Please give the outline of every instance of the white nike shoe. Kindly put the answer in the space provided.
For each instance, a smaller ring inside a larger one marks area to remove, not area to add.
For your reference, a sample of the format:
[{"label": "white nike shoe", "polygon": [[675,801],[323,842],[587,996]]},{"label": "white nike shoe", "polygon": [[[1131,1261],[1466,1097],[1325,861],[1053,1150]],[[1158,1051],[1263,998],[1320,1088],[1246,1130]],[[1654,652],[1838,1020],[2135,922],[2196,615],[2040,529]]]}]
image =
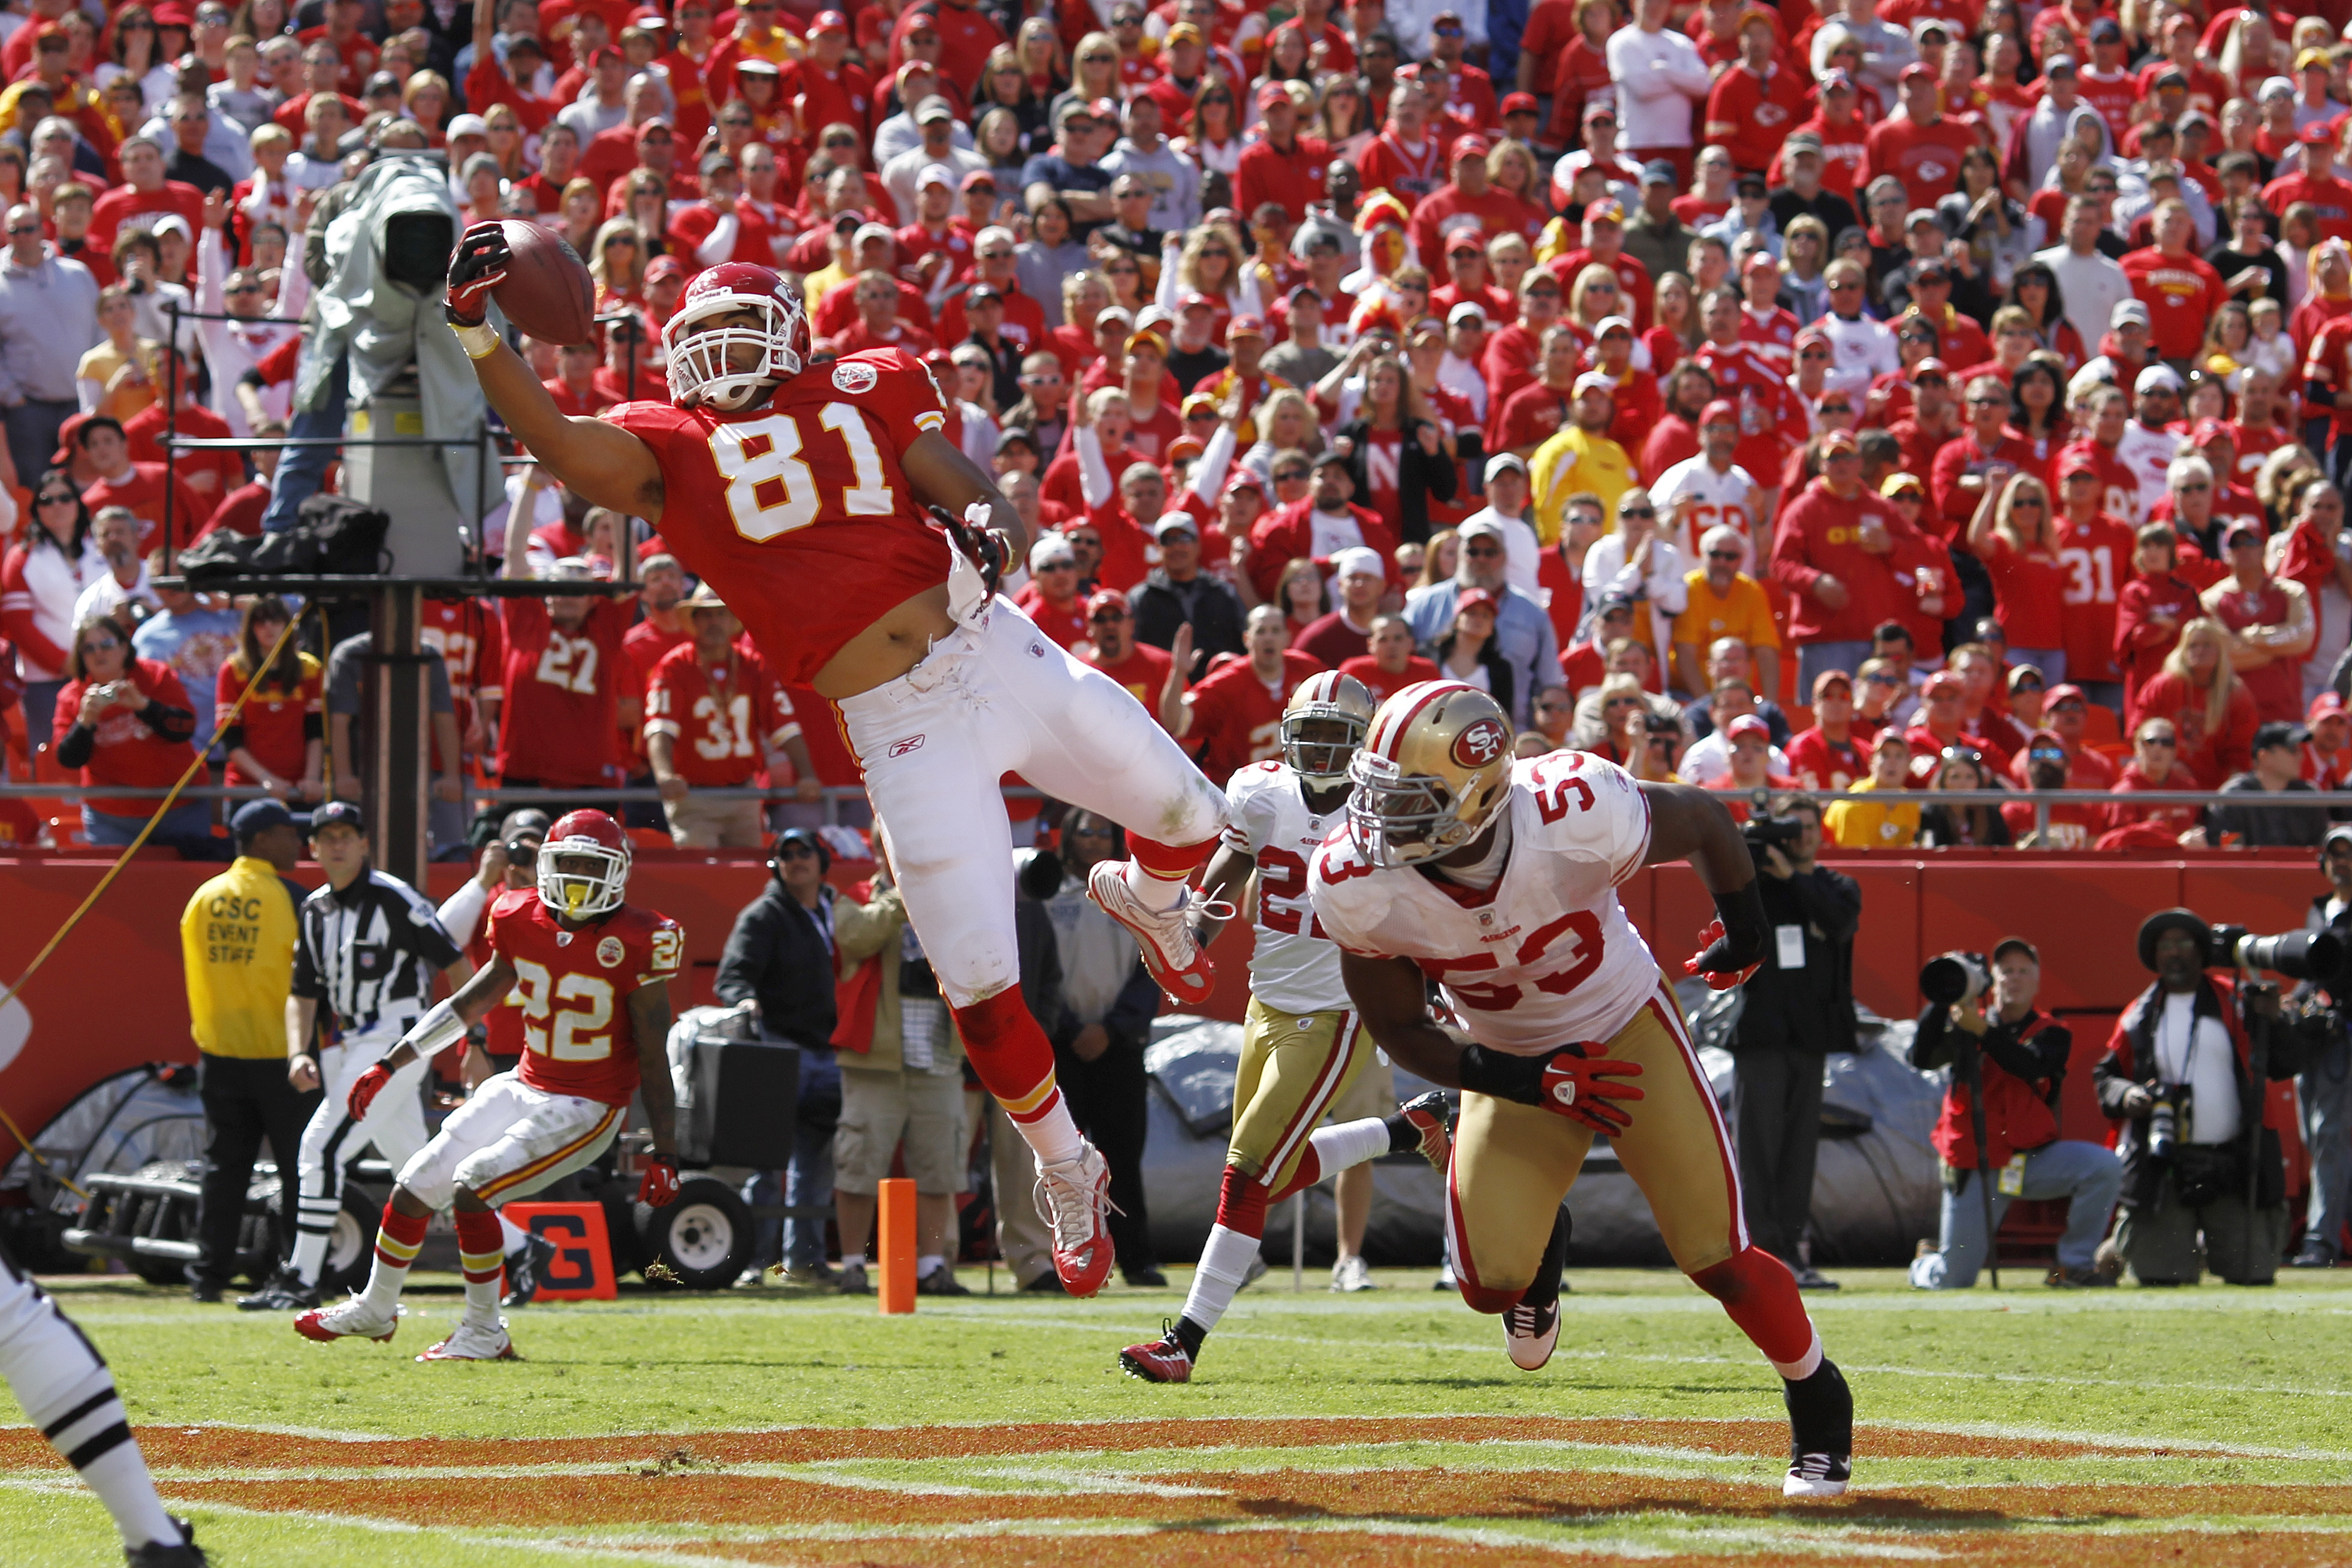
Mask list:
[{"label": "white nike shoe", "polygon": [[418,1362],[454,1361],[480,1361],[519,1359],[507,1331],[504,1320],[500,1319],[496,1325],[487,1327],[466,1321],[446,1339],[434,1345],[415,1358]]},{"label": "white nike shoe", "polygon": [[1557,1297],[1537,1306],[1523,1302],[1504,1314],[1507,1351],[1515,1365],[1529,1373],[1540,1369],[1548,1363],[1557,1342],[1561,1321]]},{"label": "white nike shoe", "polygon": [[1114,1247],[1107,1227],[1108,1173],[1103,1155],[1089,1142],[1076,1160],[1037,1166],[1036,1203],[1039,1215],[1052,1226],[1054,1266],[1064,1288],[1072,1297],[1087,1298],[1098,1292],[1114,1265]]},{"label": "white nike shoe", "polygon": [[342,1337],[362,1337],[382,1342],[393,1339],[402,1311],[396,1304],[388,1313],[372,1309],[363,1298],[354,1294],[340,1304],[306,1310],[295,1318],[293,1327],[303,1337],[325,1343]]},{"label": "white nike shoe", "polygon": [[1142,902],[1126,880],[1125,862],[1108,859],[1096,864],[1088,875],[1088,897],[1136,937],[1148,969],[1171,1002],[1180,1008],[1195,1008],[1207,1000],[1214,986],[1214,966],[1200,950],[1185,915],[1192,905],[1189,892],[1169,910],[1153,910]]},{"label": "white nike shoe", "polygon": [[1367,1264],[1360,1254],[1340,1260],[1333,1266],[1330,1288],[1333,1291],[1354,1292],[1372,1289],[1380,1288],[1371,1277]]}]

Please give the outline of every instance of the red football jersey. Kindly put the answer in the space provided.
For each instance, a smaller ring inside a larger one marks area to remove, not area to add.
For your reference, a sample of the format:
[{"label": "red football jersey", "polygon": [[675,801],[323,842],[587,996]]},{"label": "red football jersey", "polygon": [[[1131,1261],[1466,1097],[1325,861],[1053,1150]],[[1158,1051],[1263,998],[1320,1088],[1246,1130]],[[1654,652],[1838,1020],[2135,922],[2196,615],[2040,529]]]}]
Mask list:
[{"label": "red football jersey", "polygon": [[563,928],[532,889],[499,892],[488,916],[490,947],[516,971],[523,1048],[520,1074],[526,1086],[625,1107],[639,1085],[637,1047],[626,999],[640,987],[669,980],[681,967],[683,933],[677,921],[630,903],[573,929]]},{"label": "red football jersey", "polygon": [[898,349],[856,353],[792,377],[762,406],[737,413],[637,402],[610,411],[606,419],[644,439],[660,464],[665,488],[661,534],[690,573],[713,584],[745,624],[776,677],[789,684],[806,684],[843,646],[895,605],[946,580],[950,561],[945,535],[929,524],[898,457],[921,434],[940,430],[945,418],[937,387],[921,363]]},{"label": "red football jersey", "polygon": [[656,664],[646,685],[644,732],[648,741],[658,733],[673,737],[673,769],[693,787],[743,786],[761,769],[764,748],[775,748],[800,731],[792,704],[761,658],[730,647],[730,659],[719,665],[705,665],[691,644],[672,650]]},{"label": "red football jersey", "polygon": [[630,610],[624,601],[593,599],[588,616],[573,633],[554,626],[544,599],[511,598],[499,602],[505,639],[503,682],[506,695],[499,737],[499,770],[503,778],[527,779],[552,788],[606,785],[617,719],[617,701],[624,679],[622,644]]},{"label": "red football jersey", "polygon": [[1301,683],[1325,668],[1318,659],[1294,649],[1283,652],[1284,673],[1276,688],[1270,688],[1257,677],[1248,658],[1238,658],[1216,669],[1192,689],[1185,699],[1193,714],[1186,742],[1200,743],[1200,768],[1211,779],[1227,778],[1246,763],[1276,757],[1280,752],[1280,721],[1288,696]]}]

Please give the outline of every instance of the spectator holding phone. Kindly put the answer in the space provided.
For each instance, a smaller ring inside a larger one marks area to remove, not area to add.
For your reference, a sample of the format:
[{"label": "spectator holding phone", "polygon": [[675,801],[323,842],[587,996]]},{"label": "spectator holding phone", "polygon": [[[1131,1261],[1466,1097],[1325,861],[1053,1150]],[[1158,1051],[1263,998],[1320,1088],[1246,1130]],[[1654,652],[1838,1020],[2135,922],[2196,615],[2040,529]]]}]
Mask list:
[{"label": "spectator holding phone", "polygon": [[[161,791],[175,784],[194,761],[193,709],[177,676],[163,664],[134,658],[130,629],[120,617],[110,615],[86,618],[76,626],[68,668],[68,680],[58,695],[58,711],[73,713],[75,721],[56,743],[55,759],[63,767],[79,769],[83,785],[135,787]],[[117,847],[131,844],[160,802],[152,798],[86,799],[81,808],[84,835],[92,846]],[[194,858],[211,858],[212,807],[205,802],[181,802],[162,815],[151,840],[178,846]]]}]

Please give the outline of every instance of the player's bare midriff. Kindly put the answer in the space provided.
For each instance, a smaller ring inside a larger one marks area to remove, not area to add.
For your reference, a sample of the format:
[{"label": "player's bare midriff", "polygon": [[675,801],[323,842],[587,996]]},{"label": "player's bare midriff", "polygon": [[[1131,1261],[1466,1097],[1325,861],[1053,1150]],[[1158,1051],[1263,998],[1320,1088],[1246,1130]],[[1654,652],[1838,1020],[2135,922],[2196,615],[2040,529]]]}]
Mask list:
[{"label": "player's bare midriff", "polygon": [[927,655],[933,642],[953,631],[956,624],[948,613],[949,592],[943,582],[900,602],[843,646],[817,673],[811,685],[822,696],[837,700],[866,691],[906,675]]}]

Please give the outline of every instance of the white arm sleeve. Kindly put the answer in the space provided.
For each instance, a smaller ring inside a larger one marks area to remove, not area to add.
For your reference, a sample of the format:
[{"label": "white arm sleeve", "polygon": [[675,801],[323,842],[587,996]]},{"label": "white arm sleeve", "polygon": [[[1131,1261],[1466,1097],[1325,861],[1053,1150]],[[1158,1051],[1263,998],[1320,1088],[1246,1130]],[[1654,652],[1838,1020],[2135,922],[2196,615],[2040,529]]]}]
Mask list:
[{"label": "white arm sleeve", "polygon": [[1230,426],[1221,422],[1194,468],[1188,489],[1203,501],[1213,503],[1221,492],[1225,477],[1237,447],[1237,439]]},{"label": "white arm sleeve", "polygon": [[1078,426],[1074,433],[1074,444],[1079,459],[1082,496],[1088,507],[1104,505],[1116,494],[1116,488],[1101,449],[1098,438],[1092,426]]},{"label": "white arm sleeve", "polygon": [[719,265],[731,257],[740,227],[740,218],[731,212],[722,216],[714,226],[709,235],[695,252],[696,259],[707,267]]},{"label": "white arm sleeve", "polygon": [[488,902],[488,893],[477,879],[470,878],[439,907],[437,912],[440,922],[457,945],[462,949],[470,943]]}]

